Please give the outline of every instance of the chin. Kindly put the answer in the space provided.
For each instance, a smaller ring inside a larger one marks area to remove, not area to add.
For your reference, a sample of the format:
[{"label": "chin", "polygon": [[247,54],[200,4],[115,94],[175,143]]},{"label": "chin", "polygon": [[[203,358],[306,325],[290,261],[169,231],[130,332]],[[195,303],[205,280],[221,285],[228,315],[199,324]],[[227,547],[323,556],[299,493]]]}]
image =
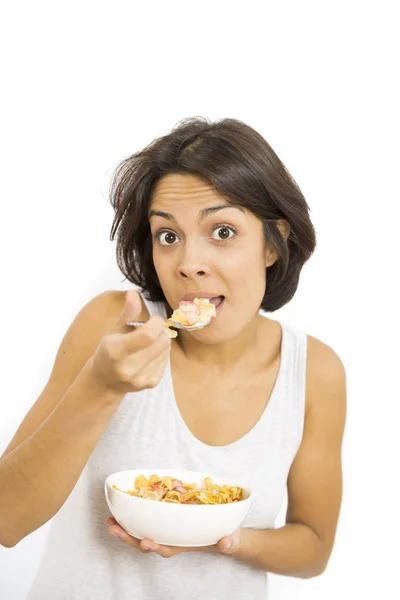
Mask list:
[{"label": "chin", "polygon": [[241,330],[239,328],[237,331],[230,328],[217,328],[213,329],[210,325],[201,330],[191,332],[190,335],[203,344],[213,345],[223,343],[230,340],[234,338],[239,334]]}]

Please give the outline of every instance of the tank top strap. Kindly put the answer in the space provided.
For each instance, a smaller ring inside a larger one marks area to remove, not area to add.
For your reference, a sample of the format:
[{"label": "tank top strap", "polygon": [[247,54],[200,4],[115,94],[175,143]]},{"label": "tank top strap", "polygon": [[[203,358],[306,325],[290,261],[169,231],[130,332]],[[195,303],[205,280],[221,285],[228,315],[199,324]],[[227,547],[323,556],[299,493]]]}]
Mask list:
[{"label": "tank top strap", "polygon": [[284,406],[286,422],[291,425],[292,432],[296,437],[296,446],[299,448],[303,435],[306,401],[306,378],[307,356],[307,335],[303,330],[281,323],[283,339],[281,361],[282,359],[282,367],[281,380],[284,390],[285,401],[282,405]]}]

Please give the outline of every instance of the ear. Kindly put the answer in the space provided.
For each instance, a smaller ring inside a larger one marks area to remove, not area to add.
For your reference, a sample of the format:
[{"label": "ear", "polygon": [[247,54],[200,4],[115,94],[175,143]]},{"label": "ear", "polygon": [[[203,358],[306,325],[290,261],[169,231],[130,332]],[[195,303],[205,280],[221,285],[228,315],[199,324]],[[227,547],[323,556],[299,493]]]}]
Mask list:
[{"label": "ear", "polygon": [[280,231],[281,234],[287,242],[290,232],[290,225],[288,221],[284,219],[278,219],[276,223],[277,226]]},{"label": "ear", "polygon": [[[278,254],[269,242],[266,247],[265,259],[266,261],[265,266],[268,267],[272,266],[278,258]],[[280,219],[275,222],[283,238],[287,240],[290,233],[290,225],[288,221],[284,219]]]}]

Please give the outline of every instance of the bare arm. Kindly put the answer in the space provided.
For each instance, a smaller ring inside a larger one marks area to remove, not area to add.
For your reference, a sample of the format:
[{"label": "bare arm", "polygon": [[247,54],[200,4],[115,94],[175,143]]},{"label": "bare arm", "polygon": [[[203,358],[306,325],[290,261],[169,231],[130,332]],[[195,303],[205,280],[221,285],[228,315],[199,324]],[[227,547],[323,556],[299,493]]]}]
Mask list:
[{"label": "bare arm", "polygon": [[256,530],[248,529],[240,529],[240,541],[237,552],[231,552],[237,557],[259,568],[276,574],[307,579],[321,574],[325,568],[323,548],[319,539],[315,532],[306,525],[298,523],[291,523],[277,529]]},{"label": "bare arm", "polygon": [[65,502],[75,485],[96,444],[122,399],[123,395],[104,391],[91,376],[90,359],[54,410],[33,434],[3,458],[0,462],[0,543],[7,547],[15,546],[21,539],[35,530],[52,518]]},{"label": "bare arm", "polygon": [[115,316],[122,305],[123,293],[110,291],[96,296],[80,310],[61,342],[48,383],[23,420],[0,460],[0,543],[7,547],[13,546],[52,517],[65,501],[75,484],[96,443],[118,405],[118,396],[106,395],[92,382],[87,362],[93,354],[102,335],[115,324]]}]

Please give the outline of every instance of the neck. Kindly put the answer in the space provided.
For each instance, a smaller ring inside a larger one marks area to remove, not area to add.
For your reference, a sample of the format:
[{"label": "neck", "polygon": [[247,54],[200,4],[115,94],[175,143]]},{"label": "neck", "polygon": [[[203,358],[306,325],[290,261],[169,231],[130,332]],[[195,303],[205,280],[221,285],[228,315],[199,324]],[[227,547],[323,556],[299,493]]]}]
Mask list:
[{"label": "neck", "polygon": [[[269,320],[257,314],[238,335],[221,343],[215,344],[207,344],[199,342],[191,333],[180,330],[175,342],[181,351],[190,362],[204,368],[209,372],[217,373],[221,375],[229,372],[235,367],[237,370],[243,360],[247,363],[251,362],[255,365],[261,356],[265,355],[265,343],[266,325]],[[275,323],[271,320],[271,324]]]}]

